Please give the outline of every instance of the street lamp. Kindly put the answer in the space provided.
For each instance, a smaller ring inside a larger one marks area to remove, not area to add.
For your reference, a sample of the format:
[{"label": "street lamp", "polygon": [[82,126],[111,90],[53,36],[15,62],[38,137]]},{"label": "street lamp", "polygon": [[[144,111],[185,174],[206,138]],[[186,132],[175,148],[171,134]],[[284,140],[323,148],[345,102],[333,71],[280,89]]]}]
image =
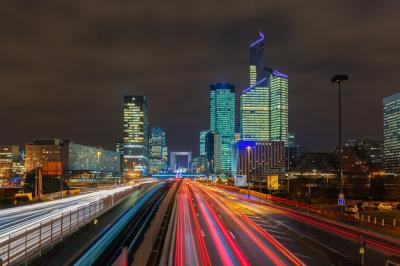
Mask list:
[{"label": "street lamp", "polygon": [[343,174],[343,159],[342,138],[342,120],[341,115],[342,117],[341,110],[341,84],[347,81],[348,81],[348,75],[336,75],[332,77],[331,82],[332,83],[337,83],[338,85],[338,111],[339,121],[338,125],[339,149],[340,149],[339,154],[339,169],[340,187],[340,191],[342,194],[344,189]]},{"label": "street lamp", "polygon": [[248,198],[250,198],[250,183],[249,179],[250,175],[250,153],[251,147],[249,146],[247,146],[247,175],[248,191]]}]

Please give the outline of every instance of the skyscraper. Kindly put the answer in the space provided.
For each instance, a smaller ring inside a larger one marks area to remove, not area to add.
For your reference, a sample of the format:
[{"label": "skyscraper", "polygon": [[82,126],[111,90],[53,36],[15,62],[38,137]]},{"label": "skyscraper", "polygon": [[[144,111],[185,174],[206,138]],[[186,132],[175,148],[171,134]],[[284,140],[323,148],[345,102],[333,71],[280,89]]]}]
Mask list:
[{"label": "skyscraper", "polygon": [[122,140],[120,140],[116,142],[116,150],[118,162],[119,163],[118,168],[118,173],[121,174],[123,173],[123,167],[124,157],[123,159],[124,151],[124,144]]},{"label": "skyscraper", "polygon": [[384,138],[384,167],[386,172],[391,173],[395,173],[400,174],[400,92],[388,97],[383,99],[383,116]]},{"label": "skyscraper", "polygon": [[134,178],[140,176],[146,176],[148,171],[148,119],[147,100],[145,96],[124,96],[124,176],[127,178]]},{"label": "skyscraper", "polygon": [[209,130],[201,130],[199,134],[199,155],[202,156],[206,156],[206,137]]},{"label": "skyscraper", "polygon": [[214,169],[216,174],[231,174],[232,170],[231,168],[232,152],[234,142],[235,130],[235,96],[234,85],[227,83],[215,83],[210,86],[210,130],[214,135]]},{"label": "skyscraper", "polygon": [[271,105],[271,109],[270,113],[271,119],[271,128],[270,135],[271,141],[283,141],[287,146],[288,140],[288,76],[276,70],[271,70],[269,74]]},{"label": "skyscraper", "polygon": [[[264,68],[264,41],[265,37],[263,33],[259,31],[259,39],[258,39],[251,44],[250,43],[249,50],[249,57],[250,65],[249,63],[250,81],[250,86],[252,86],[265,77]],[[261,84],[259,85],[263,85],[265,84]]]},{"label": "skyscraper", "polygon": [[243,91],[240,97],[240,131],[242,140],[263,141],[269,141],[270,137],[270,91],[266,84],[267,77],[265,77],[258,82],[250,86],[250,87]]},{"label": "skyscraper", "polygon": [[165,171],[167,166],[167,162],[168,154],[166,142],[166,135],[162,128],[152,128],[150,137],[149,142],[150,155],[149,170],[151,174],[153,174],[161,171]]},{"label": "skyscraper", "polygon": [[280,141],[276,141],[268,142],[264,141],[260,142],[250,141],[240,141],[235,144],[235,158],[237,167],[236,172],[239,175],[246,175],[250,182],[266,182],[265,176],[283,174],[285,166],[284,143]]},{"label": "skyscraper", "polygon": [[288,76],[276,70],[264,66],[264,35],[260,32],[257,40],[250,45],[250,56],[249,60],[250,66],[250,87],[244,90],[240,97],[240,131],[242,140],[257,141],[283,141],[287,145],[288,133]]}]

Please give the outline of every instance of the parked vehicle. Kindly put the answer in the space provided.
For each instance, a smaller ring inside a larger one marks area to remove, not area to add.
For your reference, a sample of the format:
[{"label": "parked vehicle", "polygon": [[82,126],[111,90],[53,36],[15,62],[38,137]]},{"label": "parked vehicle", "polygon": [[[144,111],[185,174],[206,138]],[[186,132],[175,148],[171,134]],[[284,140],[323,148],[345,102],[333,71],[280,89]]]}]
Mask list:
[{"label": "parked vehicle", "polygon": [[393,210],[393,206],[389,204],[385,203],[376,203],[375,205],[375,209],[380,211],[387,210]]},{"label": "parked vehicle", "polygon": [[356,213],[358,212],[358,208],[357,205],[347,205],[345,208],[345,212],[348,213]]}]

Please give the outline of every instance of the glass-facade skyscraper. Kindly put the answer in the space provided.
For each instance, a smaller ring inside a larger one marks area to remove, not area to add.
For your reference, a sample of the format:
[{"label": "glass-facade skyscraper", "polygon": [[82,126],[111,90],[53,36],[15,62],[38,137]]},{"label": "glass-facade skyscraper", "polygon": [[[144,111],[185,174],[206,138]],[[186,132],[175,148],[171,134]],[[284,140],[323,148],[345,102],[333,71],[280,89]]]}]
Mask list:
[{"label": "glass-facade skyscraper", "polygon": [[250,87],[243,91],[240,97],[240,131],[242,140],[255,141],[282,141],[287,145],[288,137],[288,76],[276,70],[264,66],[264,35],[260,32],[257,40],[249,46],[250,54],[249,63],[250,67],[249,80]]},{"label": "glass-facade skyscraper", "polygon": [[243,140],[264,141],[268,141],[270,138],[270,89],[266,86],[266,82],[267,78],[265,77],[258,82],[254,84],[242,92],[240,99],[240,127],[241,137]]},{"label": "glass-facade skyscraper", "polygon": [[166,142],[166,135],[162,128],[152,128],[149,143],[150,154],[149,171],[152,174],[167,170],[166,169],[167,165],[168,154]]},{"label": "glass-facade skyscraper", "polygon": [[235,90],[234,85],[227,83],[215,83],[210,86],[210,130],[214,135],[214,171],[218,174],[231,174],[232,170],[231,166],[232,155],[235,133]]},{"label": "glass-facade skyscraper", "polygon": [[201,130],[199,134],[199,155],[202,156],[206,156],[206,137],[209,132],[208,130]]},{"label": "glass-facade skyscraper", "polygon": [[383,99],[383,116],[384,138],[384,168],[387,173],[395,173],[400,174],[400,92],[388,97]]},{"label": "glass-facade skyscraper", "polygon": [[288,140],[288,76],[282,73],[272,69],[269,76],[270,90],[270,95],[271,99],[270,103],[271,109],[270,114],[271,118],[270,141],[283,141],[287,146]]},{"label": "glass-facade skyscraper", "polygon": [[148,172],[148,131],[149,127],[148,118],[147,100],[145,96],[124,96],[124,176],[127,178],[136,178],[140,176],[146,176]]},{"label": "glass-facade skyscraper", "polygon": [[[249,49],[249,69],[250,75],[249,73],[250,81],[250,86],[252,86],[265,77],[264,68],[264,41],[265,37],[263,33],[259,31],[259,39],[250,44]],[[259,85],[263,85],[265,84],[261,84]]]}]

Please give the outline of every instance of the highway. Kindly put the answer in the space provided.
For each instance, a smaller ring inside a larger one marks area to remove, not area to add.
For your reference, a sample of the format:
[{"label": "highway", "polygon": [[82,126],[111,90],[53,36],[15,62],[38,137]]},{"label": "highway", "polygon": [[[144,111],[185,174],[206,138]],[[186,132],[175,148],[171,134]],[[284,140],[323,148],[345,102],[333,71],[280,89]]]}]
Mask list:
[{"label": "highway", "polygon": [[302,261],[282,245],[245,216],[225,204],[217,193],[189,180],[183,180],[177,197],[178,203],[173,258],[171,265],[284,265],[305,265]]},{"label": "highway", "polygon": [[[169,247],[168,265],[356,265],[360,265],[362,258],[359,252],[361,235],[365,240],[365,248],[364,265],[384,265],[386,258],[391,255],[400,256],[400,240],[392,239],[372,232],[362,231],[354,227],[298,210],[291,206],[264,200],[261,204],[258,198],[201,183],[187,179],[181,179],[175,200],[176,210],[173,214],[174,221],[171,225],[172,240]],[[123,187],[101,191],[55,201],[2,210],[0,215],[0,257],[6,266],[38,253],[37,247],[53,246],[52,250],[42,254],[33,265],[111,265],[122,251],[127,246],[127,262],[132,263],[133,257],[168,187],[167,181],[145,185],[142,189],[133,191],[131,187]],[[125,199],[114,207],[114,199]],[[92,223],[97,215],[101,215],[98,222]],[[13,244],[10,250],[10,240]]]},{"label": "highway", "polygon": [[130,208],[111,226],[81,255],[79,259],[75,261],[74,265],[112,265],[125,246],[127,248],[128,258],[128,262],[132,264],[132,255],[140,242],[140,238],[144,233],[147,226],[150,222],[165,192],[166,183],[162,182],[152,187]]},{"label": "highway", "polygon": [[131,188],[131,186],[125,186],[111,189],[107,189],[76,196],[66,198],[47,202],[40,203],[0,210],[0,238],[5,235],[21,230],[38,222],[43,222],[57,216],[62,213],[84,206],[90,203],[117,193],[124,191]]},{"label": "highway", "polygon": [[97,217],[111,208],[122,198],[131,193],[135,188],[131,186],[126,186],[107,190],[103,190],[83,195],[76,196],[58,200],[7,209],[0,211],[0,259],[4,265],[14,264],[21,261],[41,253],[42,249],[52,246],[60,241],[65,237],[91,222]]},{"label": "highway", "polygon": [[370,232],[365,231],[361,232],[355,228],[315,216],[308,215],[298,211],[280,206],[270,202],[266,202],[261,205],[258,198],[232,192],[221,189],[217,189],[202,185],[198,185],[208,194],[219,199],[224,205],[229,207],[234,212],[240,213],[256,225],[279,242],[307,265],[354,265],[361,264],[361,256],[359,252],[360,247],[359,240],[360,236],[366,239],[366,244],[364,260],[365,265],[384,265],[386,258],[391,255],[400,256],[400,241],[395,241]]},{"label": "highway", "polygon": [[259,204],[258,199],[245,195],[216,188],[188,180],[183,180],[177,196],[177,206],[174,243],[173,248],[173,257],[168,265],[339,265],[360,265],[362,258],[359,252],[360,247],[359,238],[362,234],[366,241],[364,265],[384,265],[386,257],[393,255],[400,256],[400,250],[399,245],[372,233],[360,232],[351,227],[321,218],[315,217],[270,203]]}]

